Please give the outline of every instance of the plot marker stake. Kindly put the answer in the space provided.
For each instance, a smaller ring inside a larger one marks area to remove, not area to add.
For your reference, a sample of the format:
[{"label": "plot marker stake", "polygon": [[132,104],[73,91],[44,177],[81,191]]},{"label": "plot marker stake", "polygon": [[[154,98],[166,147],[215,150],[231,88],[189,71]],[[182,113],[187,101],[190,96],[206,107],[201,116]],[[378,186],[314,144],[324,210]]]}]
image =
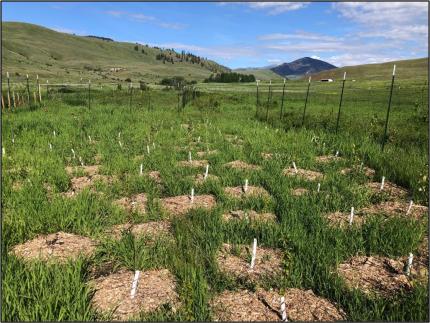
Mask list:
[{"label": "plot marker stake", "polygon": [[280,309],[282,320],[282,321],[287,322],[288,322],[287,315],[286,311],[285,298],[283,295],[280,299]]},{"label": "plot marker stake", "polygon": [[71,150],[73,155],[73,159],[77,158],[76,157],[74,149],[72,148]]},{"label": "plot marker stake", "polygon": [[82,168],[84,165],[84,164],[82,159],[79,155],[79,163],[80,161]]},{"label": "plot marker stake", "polygon": [[143,175],[143,164],[140,164],[140,170],[139,174],[142,175]]},{"label": "plot marker stake", "polygon": [[411,253],[409,253],[408,261],[406,271],[407,276],[409,276],[410,275],[410,271],[412,266],[413,260],[413,254]]},{"label": "plot marker stake", "polygon": [[190,150],[188,156],[188,160],[191,164],[192,161],[192,158],[191,151]]},{"label": "plot marker stake", "polygon": [[140,275],[140,271],[135,271],[135,273],[132,283],[131,291],[130,295],[132,299],[134,298],[136,293],[138,281]]},{"label": "plot marker stake", "polygon": [[298,172],[295,162],[294,161],[292,162],[295,173],[297,174]]},{"label": "plot marker stake", "polygon": [[413,200],[410,200],[409,205],[406,212],[406,215],[410,215],[409,214],[412,208],[413,204]]},{"label": "plot marker stake", "polygon": [[317,189],[318,194],[320,191],[321,184],[319,183],[318,182]]},{"label": "plot marker stake", "polygon": [[243,186],[243,191],[246,193],[248,189],[248,179],[245,179],[244,188]]},{"label": "plot marker stake", "polygon": [[354,216],[354,207],[351,207],[351,211],[349,219],[349,225],[352,225]]},{"label": "plot marker stake", "polygon": [[380,191],[382,191],[384,187],[385,180],[385,176],[382,176],[380,188]]},{"label": "plot marker stake", "polygon": [[257,244],[257,240],[255,237],[254,239],[252,252],[251,265],[250,263],[250,268],[253,269],[255,265],[256,254]]},{"label": "plot marker stake", "polygon": [[191,189],[191,193],[190,200],[192,204],[194,201],[194,195],[195,191],[194,193],[194,188]]},{"label": "plot marker stake", "polygon": [[147,153],[149,156],[150,153],[150,149],[148,144],[147,146]]},{"label": "plot marker stake", "polygon": [[208,175],[209,165],[210,164],[206,165],[205,174],[204,175],[204,179],[207,179]]},{"label": "plot marker stake", "polygon": [[4,157],[6,153],[5,150],[4,146],[3,148],[2,146],[2,156]]},{"label": "plot marker stake", "polygon": [[49,145],[50,150],[52,150],[52,144],[50,142]]}]

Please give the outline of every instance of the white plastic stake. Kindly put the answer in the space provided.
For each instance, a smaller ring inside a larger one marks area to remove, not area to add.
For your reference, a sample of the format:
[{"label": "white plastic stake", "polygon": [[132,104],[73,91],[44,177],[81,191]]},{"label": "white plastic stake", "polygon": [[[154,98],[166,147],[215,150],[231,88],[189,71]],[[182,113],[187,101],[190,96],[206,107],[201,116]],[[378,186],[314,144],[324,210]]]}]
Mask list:
[{"label": "white plastic stake", "polygon": [[7,78],[9,78],[9,72],[7,72]]},{"label": "white plastic stake", "polygon": [[380,188],[381,192],[383,190],[385,181],[385,176],[382,176]]},{"label": "white plastic stake", "polygon": [[351,207],[351,211],[349,219],[349,225],[352,225],[354,216],[354,207]]},{"label": "white plastic stake", "polygon": [[311,77],[310,75],[308,82],[311,83]]},{"label": "white plastic stake", "polygon": [[79,163],[80,161],[82,168],[84,165],[84,164],[82,159],[79,155]]},{"label": "white plastic stake", "polygon": [[336,151],[335,157],[338,157],[339,153],[339,151]]},{"label": "white plastic stake", "polygon": [[208,175],[209,165],[210,164],[206,165],[205,174],[204,175],[204,179],[207,179]]},{"label": "white plastic stake", "polygon": [[149,156],[150,153],[150,149],[148,144],[147,146],[147,153]]},{"label": "white plastic stake", "polygon": [[121,132],[119,132],[118,135],[118,139],[122,138],[121,137]]},{"label": "white plastic stake", "polygon": [[192,204],[194,201],[194,188],[191,189],[191,194],[190,199]]},{"label": "white plastic stake", "polygon": [[131,291],[130,295],[132,299],[134,298],[136,293],[138,281],[140,275],[140,271],[135,271],[135,273],[132,283]]},{"label": "white plastic stake", "polygon": [[52,144],[50,142],[49,145],[50,150],[52,150]]},{"label": "white plastic stake", "polygon": [[190,150],[188,156],[188,160],[191,164],[192,161],[192,158],[191,151]]},{"label": "white plastic stake", "polygon": [[198,139],[198,143],[200,143],[201,137],[199,135]]},{"label": "white plastic stake", "polygon": [[245,193],[247,192],[248,188],[248,179],[245,179],[245,181],[243,189]]},{"label": "white plastic stake", "polygon": [[140,170],[139,174],[142,175],[143,175],[143,164],[140,164]]},{"label": "white plastic stake", "polygon": [[346,80],[346,72],[344,72],[343,80]]},{"label": "white plastic stake", "polygon": [[5,149],[6,148],[2,147],[2,156],[4,157],[6,153],[5,154]]},{"label": "white plastic stake", "polygon": [[251,265],[250,263],[250,268],[253,269],[255,265],[256,254],[257,244],[257,240],[255,237],[254,239],[252,252]]},{"label": "white plastic stake", "polygon": [[88,135],[89,142],[92,143],[92,140],[90,135]]},{"label": "white plastic stake", "polygon": [[153,147],[155,150],[155,142],[153,142]]},{"label": "white plastic stake", "polygon": [[319,183],[318,182],[317,189],[318,194],[320,191],[321,184]]},{"label": "white plastic stake", "polygon": [[53,135],[55,138],[56,134],[55,129],[53,132]]},{"label": "white plastic stake", "polygon": [[118,141],[121,148],[123,147],[123,145],[121,141]]},{"label": "white plastic stake", "polygon": [[282,320],[282,321],[287,322],[288,320],[287,321],[286,307],[285,302],[285,298],[283,295],[280,299],[280,309]]},{"label": "white plastic stake", "polygon": [[394,63],[393,70],[393,74],[391,75],[395,76],[396,66]]},{"label": "white plastic stake", "polygon": [[73,159],[77,158],[76,157],[76,155],[74,149],[72,148],[71,150],[73,155]]},{"label": "white plastic stake", "polygon": [[360,173],[362,171],[364,163],[362,162],[361,161],[360,168]]},{"label": "white plastic stake", "polygon": [[294,161],[292,162],[295,173],[297,174],[298,172],[295,162]]},{"label": "white plastic stake", "polygon": [[409,253],[408,261],[406,270],[406,274],[409,276],[410,275],[410,271],[412,266],[413,260],[413,254],[411,253]]},{"label": "white plastic stake", "polygon": [[413,200],[410,200],[409,205],[406,212],[406,215],[410,215],[409,214],[412,208],[413,204]]}]

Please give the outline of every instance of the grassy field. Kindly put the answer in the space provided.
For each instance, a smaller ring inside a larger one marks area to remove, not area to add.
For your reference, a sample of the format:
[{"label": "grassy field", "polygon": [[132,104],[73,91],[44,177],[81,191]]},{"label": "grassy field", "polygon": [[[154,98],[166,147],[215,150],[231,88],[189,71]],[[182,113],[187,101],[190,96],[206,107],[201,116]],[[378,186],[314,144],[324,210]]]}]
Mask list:
[{"label": "grassy field", "polygon": [[[399,257],[414,253],[427,235],[428,218],[392,217],[385,221],[377,214],[360,227],[341,228],[329,226],[325,213],[337,211],[348,212],[352,206],[358,209],[381,201],[382,197],[373,195],[364,185],[369,180],[359,173],[340,175],[339,170],[361,163],[376,170],[373,180],[379,182],[383,177],[409,190],[415,203],[428,206],[428,107],[427,88],[420,82],[398,82],[395,89],[389,129],[390,136],[385,151],[381,152],[380,144],[388,97],[388,82],[347,83],[339,135],[334,130],[340,84],[312,84],[304,127],[301,122],[306,82],[288,82],[284,119],[279,121],[282,84],[276,82],[271,105],[267,103],[267,85],[260,86],[261,105],[256,116],[255,85],[237,85],[201,84],[196,98],[178,113],[178,93],[170,90],[135,91],[131,102],[126,90],[93,88],[91,109],[87,108],[87,90],[69,93],[51,92],[50,99],[32,110],[23,107],[13,112],[4,112],[2,120],[2,212],[2,320],[91,320],[104,318],[95,312],[90,302],[94,292],[88,284],[92,268],[111,262],[115,269],[144,270],[154,268],[167,268],[176,276],[181,307],[173,314],[167,307],[139,318],[151,320],[209,320],[214,317],[208,302],[223,290],[264,287],[313,289],[314,293],[335,302],[345,310],[348,321],[378,320],[411,321],[428,321],[428,284],[415,282],[411,291],[398,294],[391,299],[367,296],[358,290],[349,290],[336,273],[336,266],[357,254]],[[216,265],[215,255],[223,242],[250,245],[255,237],[262,246],[279,248],[287,260],[283,268],[283,279],[246,283],[226,277]],[[40,235],[60,231],[73,233],[99,240],[95,255],[64,264],[26,263],[10,253],[12,247]],[[101,174],[117,176],[111,185],[96,183],[95,192],[86,189],[74,198],[60,196],[72,185],[64,167],[80,163],[72,157],[71,148],[88,165],[96,164],[96,156],[101,156]],[[171,220],[174,242],[153,244],[125,233],[118,242],[105,232],[114,225],[128,222],[139,223],[163,219]],[[188,194],[193,186],[198,194],[213,194],[218,204],[211,210],[193,210],[183,216],[173,217],[159,207],[158,198]],[[197,160],[196,151],[218,149],[218,154],[206,156],[210,166],[209,173],[219,177],[219,181],[209,181],[200,186],[193,184],[192,176],[205,170],[179,167],[176,162],[188,159],[189,150]],[[223,222],[220,215],[235,208],[272,212],[276,215],[276,223]],[[245,178],[252,185],[261,186],[269,192],[271,199],[251,198],[239,201],[232,200],[224,192],[223,187],[243,185]],[[148,195],[148,209],[145,215],[125,212],[112,203],[115,199],[143,192]],[[281,176],[283,168],[291,166],[293,160],[299,167],[322,172],[321,191],[316,193],[317,182]],[[262,166],[262,171],[237,171],[222,166],[234,159]],[[334,154],[337,150],[343,160],[323,165],[315,161],[316,156]],[[161,187],[138,171],[142,162],[144,171],[158,170],[162,179]],[[306,188],[311,192],[301,197],[293,196],[291,190],[299,187]],[[241,146],[235,145],[226,139],[227,134],[244,140]],[[261,157],[261,152],[274,154],[274,159],[266,160]],[[180,124],[190,124],[189,130]]]}]

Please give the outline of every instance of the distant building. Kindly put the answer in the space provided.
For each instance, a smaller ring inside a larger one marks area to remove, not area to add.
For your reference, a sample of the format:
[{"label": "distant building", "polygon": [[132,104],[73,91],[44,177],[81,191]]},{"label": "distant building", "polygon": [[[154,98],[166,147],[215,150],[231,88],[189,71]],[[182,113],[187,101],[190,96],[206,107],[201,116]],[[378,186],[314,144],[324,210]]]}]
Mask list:
[{"label": "distant building", "polygon": [[333,82],[333,79],[321,79],[320,82]]}]

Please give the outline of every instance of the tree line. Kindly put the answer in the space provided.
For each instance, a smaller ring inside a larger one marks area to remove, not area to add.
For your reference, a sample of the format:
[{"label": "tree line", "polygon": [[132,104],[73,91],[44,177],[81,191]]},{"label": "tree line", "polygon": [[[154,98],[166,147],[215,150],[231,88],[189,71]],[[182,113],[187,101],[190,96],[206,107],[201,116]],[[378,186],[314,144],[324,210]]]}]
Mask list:
[{"label": "tree line", "polygon": [[253,74],[249,74],[249,75],[232,72],[223,72],[221,73],[215,74],[211,74],[210,77],[204,80],[205,83],[214,82],[224,83],[243,82],[255,82],[255,77]]}]

